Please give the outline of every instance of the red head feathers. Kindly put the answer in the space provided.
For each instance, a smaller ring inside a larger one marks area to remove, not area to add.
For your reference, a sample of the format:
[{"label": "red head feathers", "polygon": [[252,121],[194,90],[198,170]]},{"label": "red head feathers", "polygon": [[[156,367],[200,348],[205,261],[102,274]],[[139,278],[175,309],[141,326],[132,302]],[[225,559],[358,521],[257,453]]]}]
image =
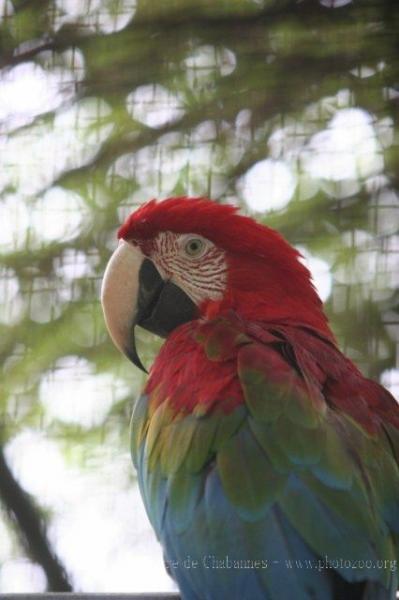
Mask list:
[{"label": "red head feathers", "polygon": [[152,200],[143,205],[129,216],[118,232],[118,237],[129,240],[142,241],[153,239],[162,231],[169,231],[177,233],[196,233],[206,238],[225,251],[229,269],[229,276],[227,292],[222,302],[204,308],[205,314],[214,314],[224,309],[233,308],[243,317],[270,322],[288,322],[310,326],[332,339],[333,337],[322,309],[322,304],[312,284],[309,271],[299,260],[300,255],[278,232],[257,222],[250,218],[237,214],[237,208],[230,205],[222,205],[205,198],[194,198],[178,197],[160,201]]}]

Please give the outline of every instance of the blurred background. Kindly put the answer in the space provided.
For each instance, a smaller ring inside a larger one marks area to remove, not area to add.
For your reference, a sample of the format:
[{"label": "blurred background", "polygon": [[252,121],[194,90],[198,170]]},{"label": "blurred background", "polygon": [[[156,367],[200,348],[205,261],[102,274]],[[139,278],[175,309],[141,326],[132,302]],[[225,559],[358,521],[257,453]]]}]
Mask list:
[{"label": "blurred background", "polygon": [[[128,451],[128,427],[133,402],[144,381],[140,373],[117,352],[106,334],[99,303],[99,290],[105,265],[116,244],[116,229],[132,209],[150,198],[182,194],[207,195],[218,201],[238,204],[242,211],[280,230],[304,254],[342,348],[368,374],[399,395],[398,345],[399,333],[397,282],[399,270],[399,4],[391,0],[0,0],[0,347],[2,372],[0,398],[0,593],[60,590],[127,592],[172,590],[173,586],[163,568],[161,554],[144,513]],[[149,366],[160,342],[142,332],[140,353]]]}]

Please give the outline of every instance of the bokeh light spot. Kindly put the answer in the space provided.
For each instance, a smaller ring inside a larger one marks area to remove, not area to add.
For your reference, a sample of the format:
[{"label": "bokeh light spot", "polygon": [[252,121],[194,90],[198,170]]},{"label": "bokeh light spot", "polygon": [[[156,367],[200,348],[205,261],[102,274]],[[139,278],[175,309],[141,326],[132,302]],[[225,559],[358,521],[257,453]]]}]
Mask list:
[{"label": "bokeh light spot", "polygon": [[134,119],[152,128],[158,128],[175,121],[182,117],[184,113],[183,105],[183,101],[178,94],[174,94],[163,86],[158,84],[142,85],[135,89],[127,98],[127,110]]},{"label": "bokeh light spot", "polygon": [[257,163],[249,169],[239,184],[245,202],[250,209],[255,212],[263,212],[273,210],[278,210],[286,206],[291,199],[294,193],[297,184],[296,177],[290,168],[284,162],[270,159],[266,159]]}]

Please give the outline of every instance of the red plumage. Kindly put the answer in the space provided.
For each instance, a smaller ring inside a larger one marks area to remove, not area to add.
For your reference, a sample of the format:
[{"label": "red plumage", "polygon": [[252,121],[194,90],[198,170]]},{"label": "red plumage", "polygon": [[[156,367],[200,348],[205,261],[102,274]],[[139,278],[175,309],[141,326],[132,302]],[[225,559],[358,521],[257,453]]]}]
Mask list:
[{"label": "red plumage", "polygon": [[131,214],[119,230],[117,237],[138,242],[145,253],[147,240],[152,240],[160,231],[169,231],[179,233],[197,233],[212,241],[215,245],[225,250],[229,268],[229,278],[226,295],[221,303],[210,302],[202,307],[203,313],[212,317],[231,308],[246,319],[259,319],[265,316],[269,321],[305,324],[316,328],[330,339],[334,339],[326,317],[322,309],[322,304],[312,284],[309,271],[300,261],[300,253],[291,246],[278,232],[247,217],[238,214],[236,208],[229,205],[221,205],[204,198],[182,198],[170,198],[160,202],[153,199]]},{"label": "red plumage", "polygon": [[[247,344],[252,344],[251,364],[253,368],[264,373],[272,384],[278,385],[287,380],[295,373],[291,364],[296,363],[300,375],[295,384],[298,391],[302,387],[312,401],[321,408],[326,407],[345,412],[371,434],[377,432],[384,423],[390,423],[399,429],[399,407],[392,395],[377,383],[364,377],[353,363],[327,338],[322,338],[316,331],[309,328],[261,322],[246,322],[232,313],[225,313],[218,330],[213,322],[203,322],[188,323],[171,334],[166,345],[161,350],[157,358],[157,367],[151,374],[145,391],[151,394],[160,384],[162,388],[161,398],[170,397],[176,413],[183,412],[207,413],[217,408],[228,414],[245,401],[239,379],[237,365],[240,349]],[[287,362],[275,348],[287,346],[293,354]]]},{"label": "red plumage", "polygon": [[[279,334],[292,349],[303,378],[319,388],[331,407],[344,411],[372,433],[384,419],[399,428],[399,408],[392,396],[378,384],[363,377],[355,365],[341,353],[337,347],[319,298],[311,281],[309,271],[299,260],[300,254],[276,231],[237,213],[237,208],[212,202],[208,199],[179,197],[161,201],[151,200],[131,214],[119,230],[118,237],[136,242],[145,249],[146,243],[162,231],[200,234],[225,250],[229,268],[227,292],[221,302],[209,302],[202,306],[203,315],[214,318],[227,313],[239,320],[239,332],[264,342],[279,341]],[[164,393],[173,398],[176,410],[207,411],[213,408],[219,397],[227,398],[220,408],[227,412],[244,401],[236,373],[229,359],[236,361],[237,355],[236,339],[226,340],[226,327],[223,328],[223,352],[230,351],[232,357],[226,356],[226,361],[212,364],[204,360],[202,347],[196,343],[195,336],[206,336],[207,325],[195,323],[178,329],[170,336],[164,357],[162,349],[157,361],[157,372],[171,387]],[[155,373],[149,381],[147,390],[151,391],[159,384]],[[206,366],[206,387],[200,375],[200,364]],[[187,375],[186,370],[198,373],[195,381]],[[212,322],[212,336],[215,341],[215,328]],[[276,364],[269,373],[272,378]]]}]

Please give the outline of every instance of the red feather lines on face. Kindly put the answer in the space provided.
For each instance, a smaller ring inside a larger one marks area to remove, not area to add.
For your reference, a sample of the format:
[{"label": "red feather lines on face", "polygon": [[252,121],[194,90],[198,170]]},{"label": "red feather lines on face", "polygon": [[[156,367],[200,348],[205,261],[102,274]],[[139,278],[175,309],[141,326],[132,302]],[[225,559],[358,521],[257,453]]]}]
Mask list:
[{"label": "red feather lines on face", "polygon": [[194,260],[181,249],[187,238],[184,234],[179,234],[169,231],[162,231],[152,240],[135,241],[143,252],[147,256],[153,261],[164,277],[169,278],[186,292],[199,307],[206,300],[220,300],[225,290],[227,278],[226,271],[226,264],[223,251],[208,242],[202,255],[198,260]]},{"label": "red feather lines on face", "polygon": [[295,323],[312,326],[333,340],[321,303],[311,282],[309,272],[298,259],[300,255],[279,233],[247,217],[237,214],[237,209],[229,205],[221,205],[208,199],[179,197],[161,201],[151,200],[130,215],[118,232],[118,238],[133,239],[145,244],[163,230],[178,233],[196,233],[208,239],[225,251],[229,269],[229,275],[227,289],[221,302],[204,302],[200,307],[209,318],[226,309],[232,308],[244,318],[260,320]]},{"label": "red feather lines on face", "polygon": [[173,260],[173,267],[175,271],[188,286],[192,286],[195,290],[204,292],[199,296],[203,295],[213,297],[218,297],[223,293],[225,285],[225,264],[219,260],[218,252],[215,248],[211,248],[197,263],[177,256]]}]

